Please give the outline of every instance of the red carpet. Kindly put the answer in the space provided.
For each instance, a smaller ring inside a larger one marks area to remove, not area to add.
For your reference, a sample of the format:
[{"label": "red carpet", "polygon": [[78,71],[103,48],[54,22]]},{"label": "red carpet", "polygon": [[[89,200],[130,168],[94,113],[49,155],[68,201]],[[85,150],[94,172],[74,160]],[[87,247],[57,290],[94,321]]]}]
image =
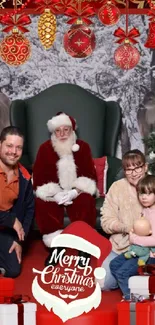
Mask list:
[{"label": "red carpet", "polygon": [[[108,292],[103,292],[102,297],[102,301],[100,305],[97,309],[90,312],[88,314],[84,314],[80,316],[67,321],[64,324],[59,317],[53,314],[53,312],[49,312],[45,307],[38,304],[37,323],[37,325],[63,325],[61,324],[70,325],[78,325],[80,321],[80,325],[101,325],[99,324],[117,325],[117,316],[116,305],[121,299],[121,294],[119,290]],[[35,240],[30,243],[29,247],[28,252],[25,256],[23,262],[23,269],[21,274],[15,281],[15,294],[21,293],[24,295],[28,295],[31,297],[31,301],[35,301],[36,302],[32,295],[31,287],[33,279],[34,279],[35,275],[32,271],[33,267],[39,270],[43,270],[44,266],[44,261],[47,256],[48,252],[43,244],[40,240]]]}]

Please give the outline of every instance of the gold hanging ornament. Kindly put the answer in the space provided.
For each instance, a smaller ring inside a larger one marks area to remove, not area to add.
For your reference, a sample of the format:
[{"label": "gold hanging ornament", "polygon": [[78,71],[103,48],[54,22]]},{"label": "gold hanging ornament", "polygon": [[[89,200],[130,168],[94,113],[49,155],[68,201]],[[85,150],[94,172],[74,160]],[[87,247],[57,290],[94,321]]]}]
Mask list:
[{"label": "gold hanging ornament", "polygon": [[41,15],[38,22],[38,35],[41,43],[45,49],[49,49],[53,44],[55,40],[56,36],[56,18],[49,8],[46,8],[44,11],[43,15],[42,13]]}]

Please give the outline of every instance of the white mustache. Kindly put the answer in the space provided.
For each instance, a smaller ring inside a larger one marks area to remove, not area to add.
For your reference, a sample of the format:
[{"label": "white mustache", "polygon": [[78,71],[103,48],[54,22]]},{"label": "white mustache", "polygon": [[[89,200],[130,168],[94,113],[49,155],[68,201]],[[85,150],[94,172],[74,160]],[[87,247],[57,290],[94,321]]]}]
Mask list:
[{"label": "white mustache", "polygon": [[76,299],[78,295],[78,292],[76,295],[64,294],[62,294],[59,290],[59,293],[60,297],[64,299],[68,298],[72,299]]}]

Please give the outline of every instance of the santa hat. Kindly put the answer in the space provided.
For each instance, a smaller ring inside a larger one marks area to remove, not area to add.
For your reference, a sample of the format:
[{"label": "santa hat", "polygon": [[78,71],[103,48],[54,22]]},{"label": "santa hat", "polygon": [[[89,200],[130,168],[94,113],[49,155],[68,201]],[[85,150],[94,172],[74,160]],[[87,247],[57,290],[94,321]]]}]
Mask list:
[{"label": "santa hat", "polygon": [[75,221],[68,226],[58,235],[51,240],[51,247],[63,247],[69,248],[76,249],[80,251],[83,251],[97,258],[97,266],[94,271],[94,273],[96,280],[100,283],[102,283],[105,276],[105,271],[103,267],[101,267],[103,262],[105,259],[109,254],[111,252],[112,246],[110,241],[101,235],[94,229],[86,223],[82,221]]},{"label": "santa hat", "polygon": [[77,128],[75,119],[68,115],[62,112],[58,112],[60,113],[56,113],[58,114],[52,118],[53,119],[48,120],[47,125],[49,132],[51,132],[51,133],[55,131],[55,129],[63,125],[67,126],[71,126],[73,129],[74,132],[76,129]]},{"label": "santa hat", "polygon": [[[56,130],[55,129],[63,125],[67,126],[71,126],[74,132],[75,131],[77,127],[76,123],[76,120],[72,117],[62,112],[58,112],[56,116],[55,115],[52,119],[48,120],[47,125],[49,132],[52,133]],[[79,150],[79,145],[75,143],[72,147],[72,151],[75,152]]]}]

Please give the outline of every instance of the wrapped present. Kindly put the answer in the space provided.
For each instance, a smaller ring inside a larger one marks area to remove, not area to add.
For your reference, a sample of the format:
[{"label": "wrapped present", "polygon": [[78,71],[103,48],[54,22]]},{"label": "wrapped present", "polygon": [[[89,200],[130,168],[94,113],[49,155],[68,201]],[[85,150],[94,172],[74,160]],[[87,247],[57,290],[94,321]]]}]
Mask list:
[{"label": "wrapped present", "polygon": [[155,295],[155,265],[153,264],[147,264],[143,266],[140,266],[138,269],[138,273],[142,276],[148,276],[149,278],[148,277],[148,282],[149,294],[154,295]]},{"label": "wrapped present", "polygon": [[118,325],[123,325],[121,324],[130,325],[154,325],[155,323],[155,301],[147,300],[140,302],[128,301],[124,301],[120,302],[117,306],[118,312]]},{"label": "wrapped present", "polygon": [[141,275],[133,276],[129,278],[128,284],[130,291],[131,294],[136,295],[141,295],[145,297],[145,298],[149,298],[150,295],[155,295],[155,275],[148,275],[146,272],[146,275]]},{"label": "wrapped present", "polygon": [[23,303],[17,302],[19,303],[12,303],[0,304],[0,325],[36,325],[36,304],[34,303],[29,302]]},{"label": "wrapped present", "polygon": [[15,280],[11,278],[0,277],[0,303],[3,303],[4,302],[4,298],[7,297],[13,296],[15,284]]},{"label": "wrapped present", "polygon": [[140,295],[146,297],[144,298],[148,298],[150,293],[149,290],[149,276],[143,276],[137,275],[139,276],[133,276],[129,278],[128,285],[130,290],[130,294],[133,295]]}]

